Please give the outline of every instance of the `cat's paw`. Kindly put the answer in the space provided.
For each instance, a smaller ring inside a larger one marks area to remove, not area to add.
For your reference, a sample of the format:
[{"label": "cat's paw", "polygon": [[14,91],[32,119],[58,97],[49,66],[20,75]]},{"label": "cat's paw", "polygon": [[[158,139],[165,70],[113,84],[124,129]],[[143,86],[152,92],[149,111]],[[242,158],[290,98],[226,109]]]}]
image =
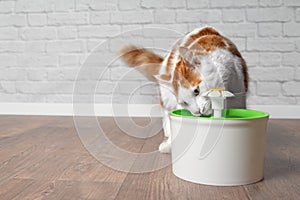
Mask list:
[{"label": "cat's paw", "polygon": [[171,130],[169,129],[171,129],[170,125],[170,121],[168,111],[165,111],[163,119],[163,127],[164,135],[165,137],[169,137],[171,134]]},{"label": "cat's paw", "polygon": [[166,141],[162,142],[159,146],[159,149],[160,153],[169,153],[167,154],[171,153],[171,144]]}]

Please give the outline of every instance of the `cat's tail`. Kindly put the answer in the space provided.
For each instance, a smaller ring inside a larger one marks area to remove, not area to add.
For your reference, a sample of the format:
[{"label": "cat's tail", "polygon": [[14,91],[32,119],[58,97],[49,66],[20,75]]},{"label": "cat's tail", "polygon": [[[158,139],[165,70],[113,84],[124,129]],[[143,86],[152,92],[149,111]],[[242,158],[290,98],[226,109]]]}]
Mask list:
[{"label": "cat's tail", "polygon": [[152,81],[156,81],[154,75],[157,75],[159,71],[162,61],[163,63],[163,58],[156,54],[151,51],[144,48],[140,48],[135,46],[127,46],[120,50],[120,56],[129,66],[134,67],[135,67],[150,80]]}]

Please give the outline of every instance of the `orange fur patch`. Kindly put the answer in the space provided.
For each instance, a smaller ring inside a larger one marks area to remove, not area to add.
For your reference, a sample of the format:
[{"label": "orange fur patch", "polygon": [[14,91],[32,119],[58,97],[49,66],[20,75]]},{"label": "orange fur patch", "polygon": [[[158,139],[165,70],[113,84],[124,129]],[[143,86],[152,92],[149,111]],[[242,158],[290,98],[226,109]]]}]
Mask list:
[{"label": "orange fur patch", "polygon": [[[191,35],[187,42],[182,45],[186,47],[190,46],[193,42],[196,44],[194,44],[189,48],[194,51],[195,54],[206,54],[210,53],[216,49],[221,48],[229,50],[232,54],[237,56],[240,59],[243,70],[245,91],[247,92],[248,90],[248,81],[249,79],[247,66],[245,61],[236,47],[230,40],[223,36],[218,33],[217,31],[210,27],[206,27],[198,32],[198,33]],[[195,78],[195,82],[192,77],[194,76],[188,76],[187,77],[188,72],[185,70],[181,70],[187,67],[182,67],[182,66],[186,64],[181,60],[176,67],[175,73],[183,73],[182,77],[185,77],[186,81],[187,79],[189,83],[189,85],[195,85],[200,83],[199,78]],[[187,87],[188,83],[179,82],[181,83],[183,87]],[[178,85],[177,87],[175,83],[173,84],[175,91],[178,91]],[[176,77],[174,73],[174,77],[179,80],[181,76],[177,75]],[[183,62],[184,64],[181,63]]]},{"label": "orange fur patch", "polygon": [[170,81],[172,77],[171,78],[171,74],[164,74],[160,75],[160,77],[161,79],[166,81]]},{"label": "orange fur patch", "polygon": [[196,55],[197,54],[205,54],[210,53],[216,49],[221,48],[229,50],[232,54],[240,58],[244,77],[244,85],[246,93],[248,90],[248,84],[249,78],[247,66],[245,61],[238,50],[236,46],[228,39],[220,35],[208,35],[200,37],[200,38],[190,49],[194,51]]},{"label": "orange fur patch", "polygon": [[158,74],[163,58],[162,58],[151,51],[147,50],[143,48],[139,48],[135,46],[129,46],[124,48],[120,51],[120,55],[123,60],[129,65],[133,67],[138,67],[137,69],[143,73],[149,80],[156,81],[156,80],[153,76],[157,74]]},{"label": "orange fur patch", "polygon": [[[207,35],[200,38],[199,39],[190,49],[194,51],[196,54],[209,53],[213,51],[218,48],[226,48],[226,42],[223,37],[215,35]],[[202,51],[204,50],[205,52]]]},{"label": "orange fur patch", "polygon": [[[245,61],[236,47],[230,40],[225,37],[221,35],[214,29],[210,27],[202,28],[199,32],[191,35],[184,44],[181,44],[182,40],[178,40],[173,46],[170,53],[169,57],[167,58],[166,69],[165,75],[161,75],[161,78],[165,80],[169,80],[172,78],[171,71],[175,54],[180,44],[184,47],[189,47],[193,42],[194,44],[189,48],[197,54],[206,54],[211,52],[218,48],[228,49],[232,54],[236,56],[240,59],[243,69],[244,80],[244,84],[246,92],[248,91],[248,73],[247,66]],[[129,46],[122,49],[120,53],[123,60],[129,65],[133,67],[138,67],[138,71],[139,70],[151,80],[155,81],[153,76],[159,73],[160,68],[163,58],[146,49],[140,48],[133,46]],[[178,92],[178,83],[180,83],[182,87],[187,87],[194,86],[201,83],[201,79],[199,74],[191,67],[186,64],[180,55],[178,61],[175,67],[173,82],[173,85],[176,96]]]},{"label": "orange fur patch", "polygon": [[166,74],[169,74],[171,70],[172,65],[173,67],[172,63],[173,64],[172,62],[174,58],[175,53],[178,49],[179,45],[180,45],[182,40],[181,39],[179,40],[174,44],[172,48],[169,56],[167,61],[166,68]]},{"label": "orange fur patch", "polygon": [[196,40],[203,36],[208,35],[220,35],[216,30],[210,27],[206,27],[206,28],[201,29],[198,33],[191,35],[189,39],[187,40],[185,44],[183,44],[184,47],[188,47],[190,45]]},{"label": "orange fur patch", "polygon": [[181,87],[187,88],[195,86],[200,84],[201,82],[200,74],[195,70],[191,67],[187,65],[181,57],[180,57],[174,72],[173,85],[174,90],[176,97],[178,94],[178,85],[180,82]]},{"label": "orange fur patch", "polygon": [[161,98],[160,99],[160,106],[163,107],[164,107],[164,104]]},{"label": "orange fur patch", "polygon": [[151,51],[148,50],[143,48],[139,48],[135,46],[130,46],[123,48],[120,52],[120,54],[124,61],[125,61],[131,66],[139,66],[143,64],[160,63],[163,61],[163,58],[162,58]]},{"label": "orange fur patch", "polygon": [[[195,86],[200,84],[201,83],[201,79],[199,74],[191,67],[187,66],[187,65],[182,58],[183,57],[179,57],[179,60],[174,71],[173,86],[176,97],[178,94],[178,84],[179,82],[181,86],[186,88]],[[182,45],[186,47],[187,47],[200,38],[206,36],[214,36],[216,37],[221,35],[214,29],[210,27],[205,27],[207,28],[202,29],[197,33],[196,34],[192,34],[188,40]],[[201,48],[206,48],[208,49],[209,44],[205,45],[205,41],[202,42],[204,46],[204,47]],[[200,41],[200,45],[202,45],[201,43]],[[199,48],[199,45],[194,46],[198,46]]]}]

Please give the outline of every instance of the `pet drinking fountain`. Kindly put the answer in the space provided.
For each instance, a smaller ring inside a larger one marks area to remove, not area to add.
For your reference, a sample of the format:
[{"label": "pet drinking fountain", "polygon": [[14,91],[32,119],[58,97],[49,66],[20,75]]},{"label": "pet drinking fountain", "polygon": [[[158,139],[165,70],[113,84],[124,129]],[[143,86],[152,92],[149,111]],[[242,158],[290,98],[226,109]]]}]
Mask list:
[{"label": "pet drinking fountain", "polygon": [[232,93],[218,89],[213,89],[203,94],[211,99],[213,112],[213,116],[205,116],[197,117],[192,115],[189,111],[181,109],[174,110],[170,113],[172,140],[172,151],[173,173],[179,178],[196,183],[211,185],[228,186],[249,184],[263,180],[267,121],[270,116],[266,113],[254,110],[240,109],[224,109],[225,101],[227,97],[234,97]]}]

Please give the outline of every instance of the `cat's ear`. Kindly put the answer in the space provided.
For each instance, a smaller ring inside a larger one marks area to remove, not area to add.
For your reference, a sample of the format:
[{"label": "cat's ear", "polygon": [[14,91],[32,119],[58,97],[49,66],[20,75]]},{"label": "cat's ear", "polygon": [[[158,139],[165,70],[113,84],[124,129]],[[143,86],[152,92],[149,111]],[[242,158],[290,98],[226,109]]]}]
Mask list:
[{"label": "cat's ear", "polygon": [[154,75],[155,79],[157,80],[159,84],[165,85],[169,85],[168,86],[172,84],[171,77],[171,75],[169,74],[160,74],[162,75],[156,74],[158,75]]},{"label": "cat's ear", "polygon": [[182,58],[183,56],[184,61],[190,64],[190,66],[195,67],[199,67],[201,64],[200,57],[196,55],[195,54],[193,51],[185,47],[179,47],[179,52],[181,56]]}]

